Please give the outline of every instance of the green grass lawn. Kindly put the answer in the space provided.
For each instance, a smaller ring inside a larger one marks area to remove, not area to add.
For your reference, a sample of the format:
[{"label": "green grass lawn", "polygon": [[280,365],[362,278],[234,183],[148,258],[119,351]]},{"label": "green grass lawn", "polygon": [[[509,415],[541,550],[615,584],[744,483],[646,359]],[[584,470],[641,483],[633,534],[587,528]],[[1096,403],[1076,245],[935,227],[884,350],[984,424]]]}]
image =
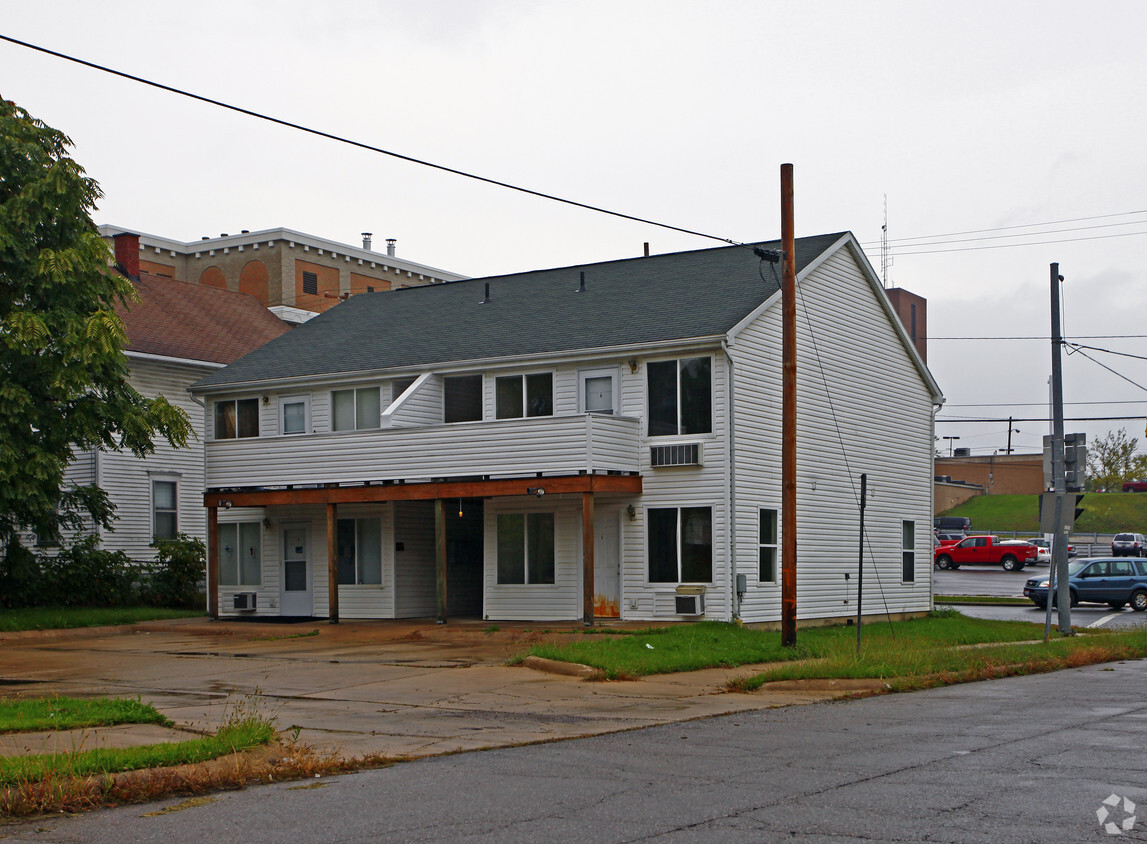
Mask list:
[{"label": "green grass lawn", "polygon": [[[822,657],[839,641],[855,636],[855,627],[810,628],[799,632],[797,648],[782,647],[780,632],[768,632],[716,622],[698,622],[612,635],[595,635],[570,643],[537,645],[530,651],[531,655],[588,665],[600,669],[609,678],[694,670],[704,668]],[[1028,623],[971,619],[947,613],[935,613],[926,618],[898,623],[890,630],[887,623],[868,622],[863,629],[871,638],[892,635],[938,645],[1025,640],[1041,635],[1039,626]]]},{"label": "green grass lawn", "polygon": [[[982,495],[973,497],[966,502],[939,515],[964,516],[972,518],[973,530],[1018,531],[1035,535],[1039,533],[1038,495]],[[1147,532],[1147,494],[1115,493],[1087,493],[1081,504],[1084,510],[1075,524],[1075,533],[1115,533],[1124,531]],[[1065,499],[1070,507],[1074,501],[1073,493]]]},{"label": "green grass lawn", "polygon": [[190,740],[124,748],[102,748],[71,753],[7,757],[0,757],[0,786],[15,786],[48,779],[74,778],[200,762],[267,743],[274,735],[273,723],[266,718],[248,717],[224,725],[215,736]]},{"label": "green grass lawn", "polygon": [[[848,626],[799,629],[796,648],[782,647],[779,632],[760,631],[714,622],[677,625],[624,634],[588,636],[571,643],[537,645],[530,651],[532,655],[593,666],[610,679],[753,663],[806,661],[802,666],[779,666],[761,680],[803,677],[909,677],[949,670],[983,659],[976,656],[947,656],[961,646],[1042,640],[1043,626],[1027,622],[973,619],[952,611],[938,611],[920,619],[890,623],[870,620],[863,628],[861,655],[856,654],[856,627]],[[1100,634],[1088,634],[1049,647],[1042,644],[989,649],[1013,662],[1027,662],[1048,655],[1063,662],[1071,651],[1083,648],[1083,643],[1100,642]],[[1120,658],[1147,656],[1147,630],[1115,634],[1101,642]]]},{"label": "green grass lawn", "polygon": [[147,723],[168,726],[171,722],[153,707],[136,699],[112,698],[83,699],[55,696],[46,698],[16,698],[0,699],[0,733],[70,729],[121,724]]},{"label": "green grass lawn", "polygon": [[205,610],[183,610],[145,607],[111,608],[66,608],[32,608],[4,610],[0,615],[0,632],[14,632],[28,630],[64,629],[97,626],[131,624],[136,622],[163,619],[205,616]]}]

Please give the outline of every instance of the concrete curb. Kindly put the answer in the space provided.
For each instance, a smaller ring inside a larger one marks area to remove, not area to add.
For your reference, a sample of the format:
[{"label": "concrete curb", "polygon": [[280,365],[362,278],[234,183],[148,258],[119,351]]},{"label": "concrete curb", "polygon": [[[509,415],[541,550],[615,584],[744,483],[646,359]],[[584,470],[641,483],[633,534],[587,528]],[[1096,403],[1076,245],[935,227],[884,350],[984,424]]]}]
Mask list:
[{"label": "concrete curb", "polygon": [[600,674],[598,670],[586,665],[559,661],[530,655],[521,662],[524,666],[533,670],[575,677],[588,678],[594,677]]}]

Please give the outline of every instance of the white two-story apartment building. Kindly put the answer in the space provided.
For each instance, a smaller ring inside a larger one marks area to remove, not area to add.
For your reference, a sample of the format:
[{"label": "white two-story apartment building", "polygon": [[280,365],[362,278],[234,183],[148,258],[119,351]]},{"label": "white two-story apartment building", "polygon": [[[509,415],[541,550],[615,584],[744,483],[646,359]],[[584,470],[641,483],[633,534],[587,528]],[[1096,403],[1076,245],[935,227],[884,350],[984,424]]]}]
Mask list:
[{"label": "white two-story apartment building", "polygon": [[[193,385],[206,407],[206,495],[209,531],[209,606],[212,613],[350,618],[465,617],[512,620],[735,618],[763,623],[780,619],[781,326],[778,270],[748,248],[732,246],[356,296]],[[798,376],[797,617],[832,618],[854,614],[859,521],[859,475],[868,474],[866,595],[874,612],[909,613],[930,610],[933,416],[942,398],[853,235],[838,233],[797,239]]]}]

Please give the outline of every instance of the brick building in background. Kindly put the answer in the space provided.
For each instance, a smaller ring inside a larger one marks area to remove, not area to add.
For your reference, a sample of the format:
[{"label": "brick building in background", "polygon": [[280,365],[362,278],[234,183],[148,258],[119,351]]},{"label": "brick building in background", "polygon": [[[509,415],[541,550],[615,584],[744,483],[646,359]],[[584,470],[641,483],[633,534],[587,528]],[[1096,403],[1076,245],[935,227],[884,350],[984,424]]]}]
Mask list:
[{"label": "brick building in background", "polygon": [[[136,263],[141,272],[250,295],[288,321],[305,321],[306,313],[323,312],[347,295],[454,281],[464,276],[403,259],[396,256],[396,241],[388,238],[385,252],[374,252],[370,235],[364,233],[361,248],[282,228],[209,237],[187,243],[142,233],[133,238],[115,238],[126,230],[113,225],[100,225],[99,232],[116,250],[116,262],[124,266]],[[131,262],[123,251],[133,249],[138,244],[136,262]]]},{"label": "brick building in background", "polygon": [[927,361],[927,300],[902,288],[885,288],[886,294],[894,310],[901,321],[918,353],[926,364]]}]

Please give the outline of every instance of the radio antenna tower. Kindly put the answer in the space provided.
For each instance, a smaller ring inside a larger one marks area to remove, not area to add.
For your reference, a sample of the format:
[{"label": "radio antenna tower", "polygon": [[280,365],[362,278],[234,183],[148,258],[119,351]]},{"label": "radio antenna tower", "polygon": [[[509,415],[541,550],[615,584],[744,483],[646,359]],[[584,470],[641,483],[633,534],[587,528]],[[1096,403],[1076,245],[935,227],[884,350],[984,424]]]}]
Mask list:
[{"label": "radio antenna tower", "polygon": [[889,285],[888,269],[893,263],[893,258],[889,255],[888,238],[888,213],[887,196],[885,193],[884,198],[884,223],[882,227],[881,246],[881,274],[883,286],[887,289]]}]

